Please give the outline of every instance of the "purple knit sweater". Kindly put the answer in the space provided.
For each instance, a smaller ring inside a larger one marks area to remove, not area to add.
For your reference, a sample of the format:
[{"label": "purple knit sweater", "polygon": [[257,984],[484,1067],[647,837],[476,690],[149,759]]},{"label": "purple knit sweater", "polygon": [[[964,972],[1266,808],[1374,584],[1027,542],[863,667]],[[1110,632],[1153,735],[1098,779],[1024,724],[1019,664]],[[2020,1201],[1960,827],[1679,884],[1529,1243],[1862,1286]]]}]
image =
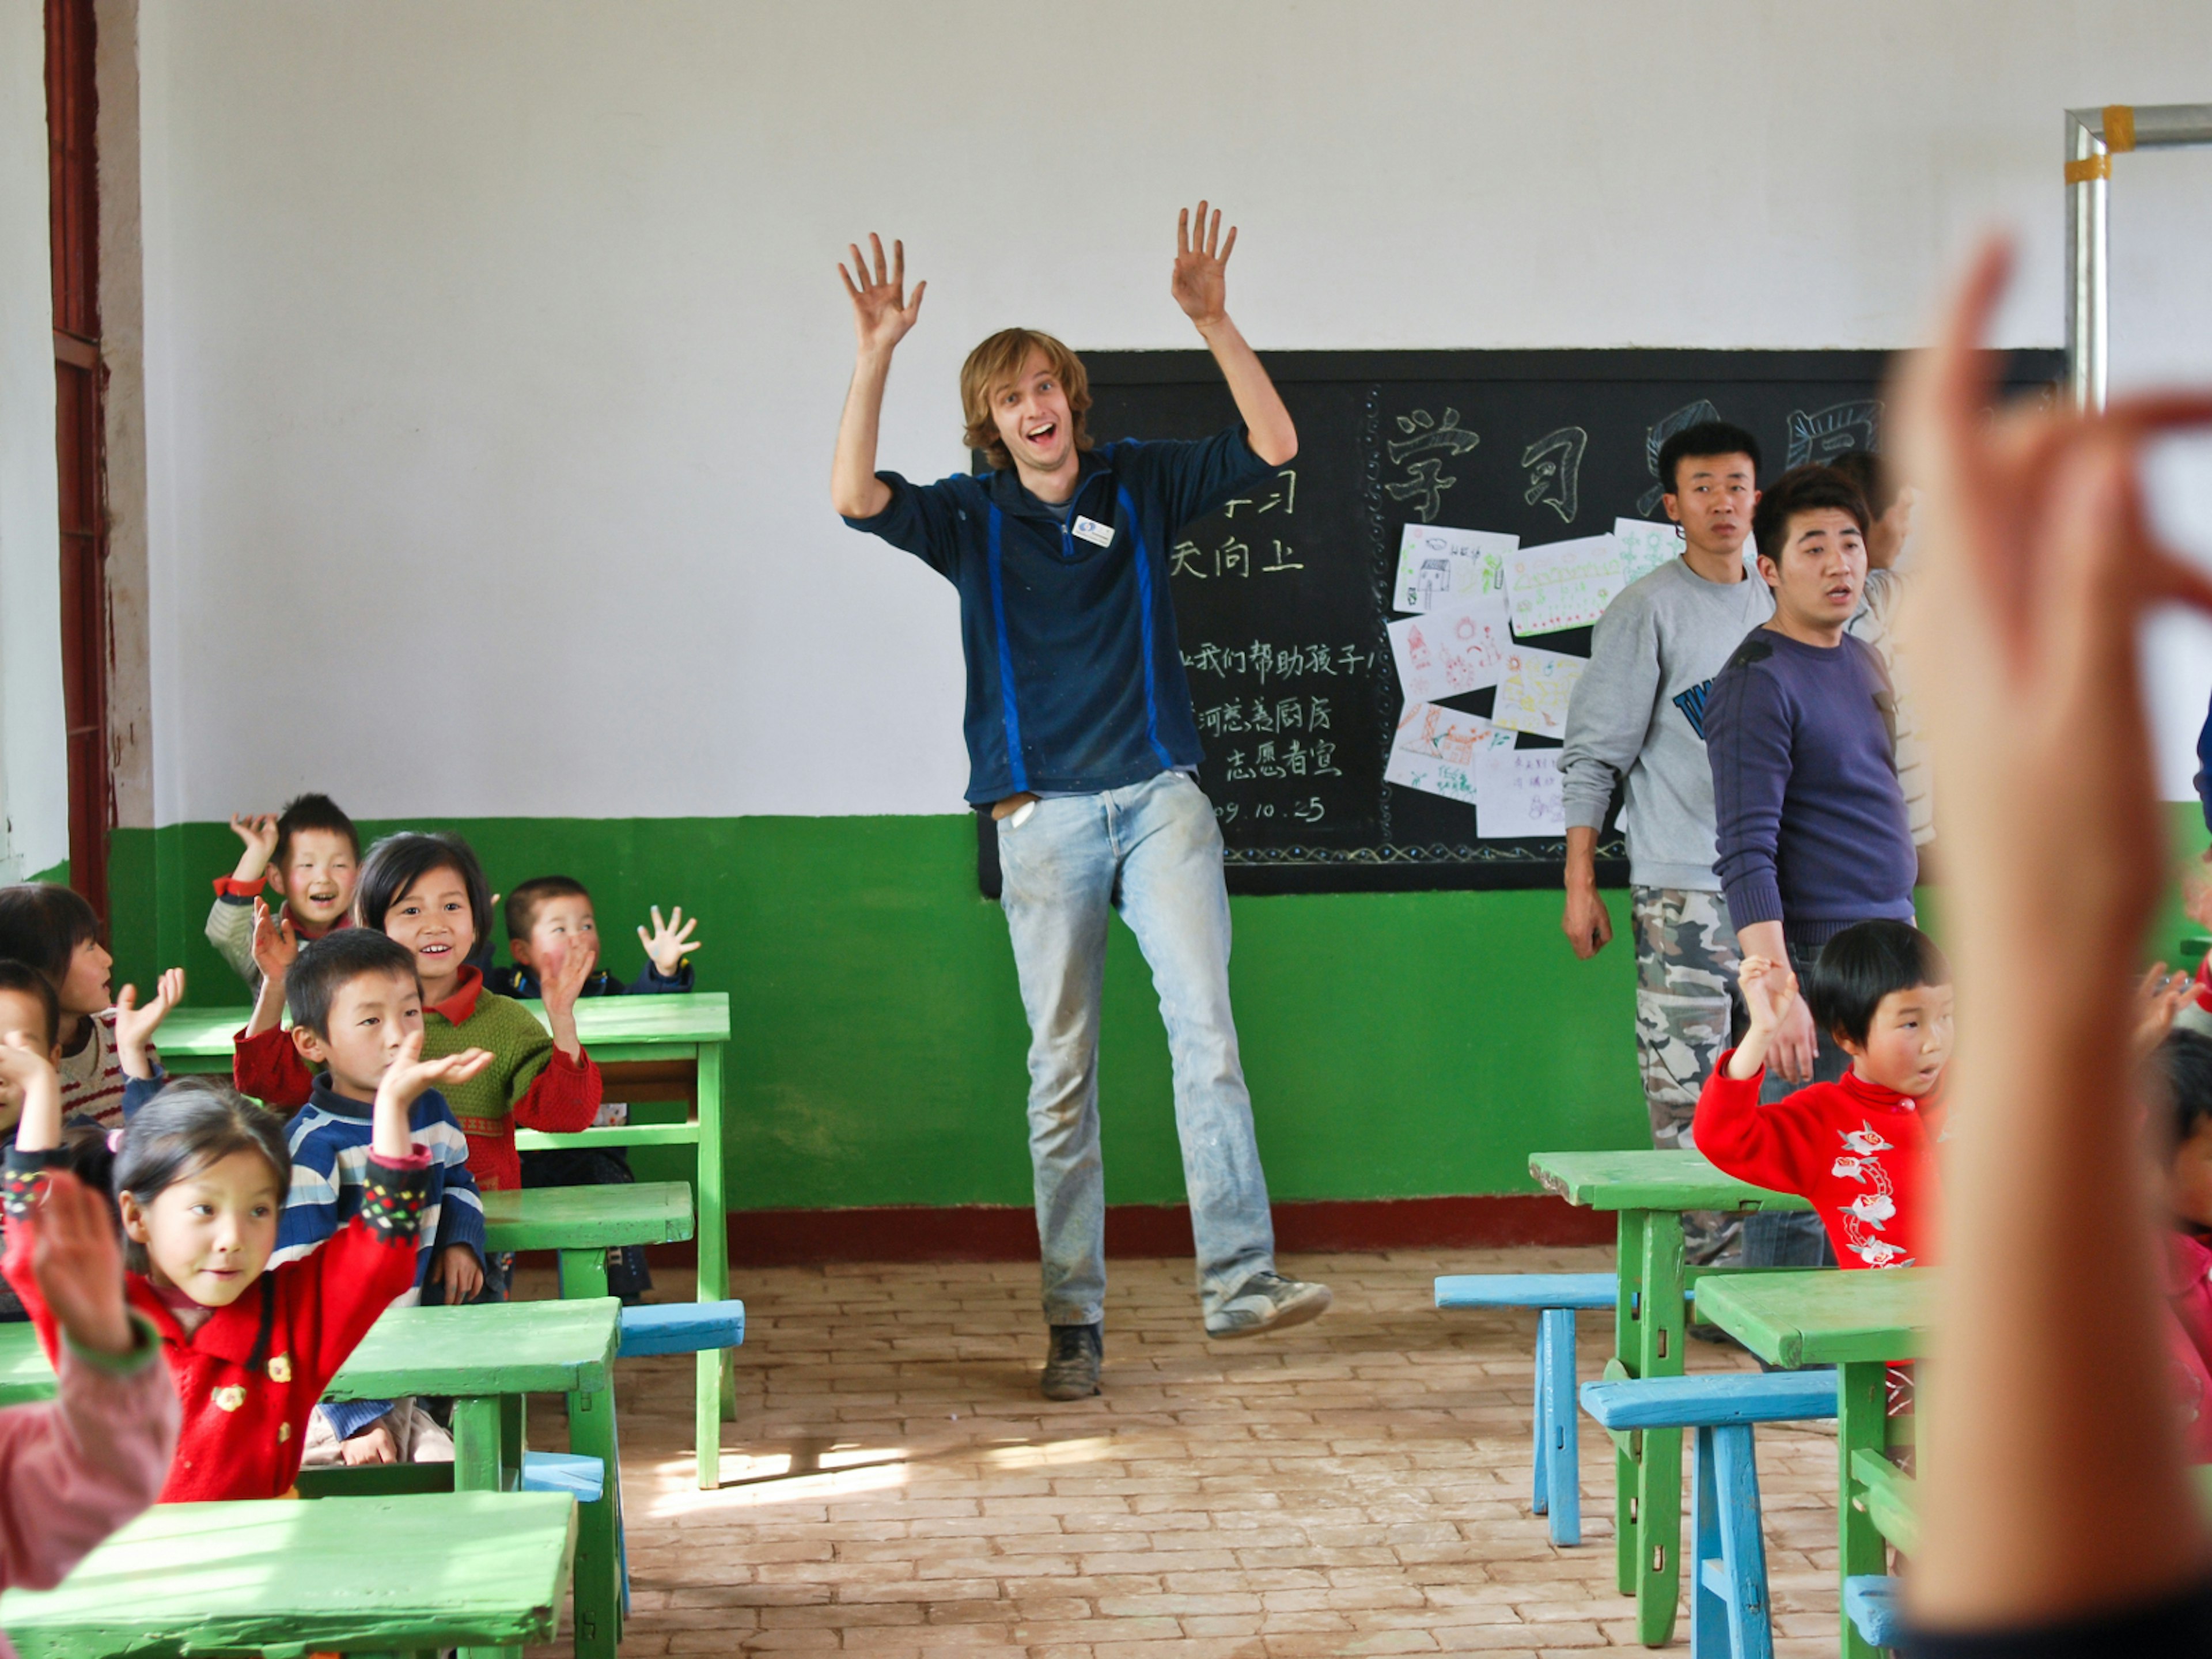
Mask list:
[{"label": "purple knit sweater", "polygon": [[1706,706],[1706,738],[1715,788],[1719,874],[1735,927],[1780,919],[1791,942],[1813,948],[1853,922],[1873,919],[1911,920],[1917,861],[1894,763],[1894,703],[1887,678],[1875,651],[1847,634],[1835,648],[1810,646],[1763,626],[1749,634],[1714,681]]}]

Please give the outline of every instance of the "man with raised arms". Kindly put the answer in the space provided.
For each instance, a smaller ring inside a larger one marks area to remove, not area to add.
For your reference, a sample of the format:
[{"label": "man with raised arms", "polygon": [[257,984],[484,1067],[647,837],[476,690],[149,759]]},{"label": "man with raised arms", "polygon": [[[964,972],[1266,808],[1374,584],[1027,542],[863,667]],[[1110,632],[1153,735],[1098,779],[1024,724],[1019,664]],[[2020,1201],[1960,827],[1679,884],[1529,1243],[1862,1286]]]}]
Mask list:
[{"label": "man with raised arms", "polygon": [[870,236],[872,262],[854,244],[844,277],[859,343],[833,466],[833,503],[848,523],[918,556],[958,587],[967,670],[968,801],[997,820],[1005,912],[1031,1036],[1028,1109],[1049,1348],[1041,1385],[1048,1399],[1080,1399],[1099,1392],[1106,1275],[1096,1060],[1109,915],[1118,909],[1151,964],[1170,1044],[1176,1118],[1197,1252],[1200,1299],[1208,1335],[1241,1337],[1314,1319],[1329,1305],[1328,1290],[1277,1273],[1271,1216],[1229,998],[1230,918],[1217,821],[1194,775],[1202,757],[1177,639],[1167,558],[1176,531],[1296,456],[1294,424],[1268,376],[1225,311],[1224,270],[1237,234],[1203,204],[1181,216],[1170,291],[1219,364],[1242,420],[1202,442],[1121,441],[1095,448],[1084,426],[1091,399],[1082,362],[1053,337],[1018,327],[997,332],[971,351],[960,374],[966,439],[996,470],[920,485],[875,466],[881,405],[894,349],[916,321],[925,284],[905,289],[902,246]]}]

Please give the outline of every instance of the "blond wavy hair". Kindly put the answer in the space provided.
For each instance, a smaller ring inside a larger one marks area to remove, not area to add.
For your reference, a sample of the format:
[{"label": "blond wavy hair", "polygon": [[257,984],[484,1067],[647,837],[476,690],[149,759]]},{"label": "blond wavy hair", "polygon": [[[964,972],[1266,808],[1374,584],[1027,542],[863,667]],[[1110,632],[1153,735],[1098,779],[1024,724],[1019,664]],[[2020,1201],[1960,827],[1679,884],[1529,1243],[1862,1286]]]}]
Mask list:
[{"label": "blond wavy hair", "polygon": [[965,422],[964,440],[970,448],[982,452],[993,469],[1006,470],[1014,465],[1001,440],[992,410],[992,393],[1018,378],[1032,354],[1042,351],[1063,388],[1073,422],[1075,447],[1081,452],[1094,447],[1084,418],[1091,404],[1087,375],[1080,359],[1058,338],[1041,331],[1015,326],[995,333],[974,348],[964,362],[960,375],[960,390]]}]

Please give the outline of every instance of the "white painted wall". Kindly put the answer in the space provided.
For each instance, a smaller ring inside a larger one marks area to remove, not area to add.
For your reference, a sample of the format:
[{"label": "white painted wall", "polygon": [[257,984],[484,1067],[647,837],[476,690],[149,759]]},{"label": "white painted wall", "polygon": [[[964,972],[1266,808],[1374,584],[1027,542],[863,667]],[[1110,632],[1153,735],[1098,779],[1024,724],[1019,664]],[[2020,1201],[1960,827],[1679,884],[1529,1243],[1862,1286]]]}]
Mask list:
[{"label": "white painted wall", "polygon": [[[2028,274],[2003,321],[2010,343],[2060,341],[2060,111],[2069,105],[2212,98],[2212,34],[2170,0],[1866,0],[1850,8],[1727,3],[1145,0],[1099,7],[403,0],[307,7],[274,0],[146,0],[143,40],[147,405],[157,817],[211,818],[313,783],[362,812],[629,815],[947,811],[964,781],[954,595],[917,562],[842,530],[827,507],[826,466],[851,347],[833,259],[871,227],[902,234],[931,295],[892,382],[884,459],[927,476],[962,465],[953,376],[968,346],[1016,319],[1097,348],[1193,344],[1164,289],[1176,205],[1209,193],[1242,223],[1231,309],[1265,347],[1893,346],[1913,338],[1940,273],[1983,225],[2017,226]],[[2173,293],[2198,347],[2212,341],[2198,287]]]},{"label": "white painted wall", "polygon": [[0,0],[0,882],[49,869],[67,857],[66,757],[60,657],[58,517],[46,126],[45,118],[43,7],[38,0]]}]

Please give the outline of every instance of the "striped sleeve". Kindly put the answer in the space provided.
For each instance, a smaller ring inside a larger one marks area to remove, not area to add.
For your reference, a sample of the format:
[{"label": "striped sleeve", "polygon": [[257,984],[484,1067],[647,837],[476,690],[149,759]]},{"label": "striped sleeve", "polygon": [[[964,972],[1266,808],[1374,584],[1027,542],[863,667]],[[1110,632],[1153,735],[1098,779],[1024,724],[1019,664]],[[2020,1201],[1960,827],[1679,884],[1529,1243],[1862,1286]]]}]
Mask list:
[{"label": "striped sleeve", "polygon": [[278,1226],[276,1246],[268,1262],[270,1268],[309,1255],[334,1233],[339,1223],[342,1150],[331,1118],[311,1107],[296,1118],[289,1138],[292,1158],[291,1183]]}]

